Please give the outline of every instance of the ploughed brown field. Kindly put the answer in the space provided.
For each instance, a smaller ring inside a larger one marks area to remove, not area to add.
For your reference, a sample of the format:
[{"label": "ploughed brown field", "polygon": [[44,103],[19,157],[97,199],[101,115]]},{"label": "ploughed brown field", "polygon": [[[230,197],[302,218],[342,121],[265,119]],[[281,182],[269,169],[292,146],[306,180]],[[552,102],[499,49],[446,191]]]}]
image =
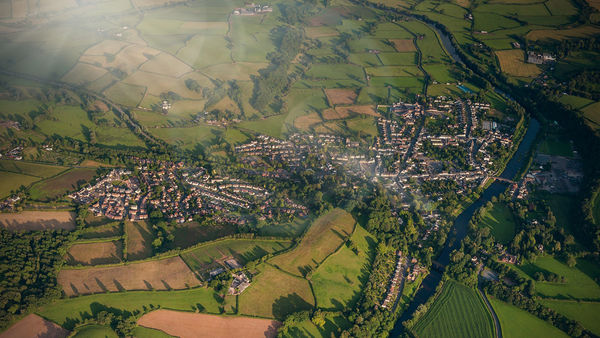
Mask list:
[{"label": "ploughed brown field", "polygon": [[160,330],[170,335],[177,336],[181,338],[204,337],[243,337],[247,338],[258,337],[275,337],[277,333],[277,329],[281,326],[280,322],[274,320],[243,317],[231,317],[166,310],[161,309],[146,314],[138,320],[138,325],[146,327]]},{"label": "ploughed brown field", "polygon": [[25,211],[20,213],[0,213],[0,226],[6,229],[16,231],[47,230],[53,230],[60,229],[71,230],[75,229],[75,215],[73,212],[65,211]]},{"label": "ploughed brown field", "polygon": [[69,331],[66,330],[58,325],[46,320],[41,317],[34,314],[30,314],[0,334],[0,338],[36,337],[53,338],[61,338],[69,336]]},{"label": "ploughed brown field", "polygon": [[76,265],[80,264],[85,265],[93,265],[117,263],[121,262],[123,247],[122,241],[111,241],[109,242],[87,243],[75,244],[69,248],[66,257],[67,264],[72,265]]},{"label": "ploughed brown field", "polygon": [[348,89],[325,89],[325,92],[329,100],[333,105],[344,104],[353,104],[357,96],[354,90]]},{"label": "ploughed brown field", "polygon": [[95,293],[101,293],[109,291],[114,292],[125,290],[159,290],[182,289],[201,285],[193,273],[179,256],[171,258],[119,266],[78,269],[62,269],[58,276],[58,281],[67,296],[71,296]]}]

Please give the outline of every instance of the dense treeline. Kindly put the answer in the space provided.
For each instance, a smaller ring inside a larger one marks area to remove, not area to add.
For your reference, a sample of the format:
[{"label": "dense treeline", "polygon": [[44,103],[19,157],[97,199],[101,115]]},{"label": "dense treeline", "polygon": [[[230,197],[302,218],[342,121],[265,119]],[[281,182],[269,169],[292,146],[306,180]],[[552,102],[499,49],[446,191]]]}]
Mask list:
[{"label": "dense treeline", "polygon": [[67,231],[61,231],[10,232],[0,228],[0,327],[7,325],[15,315],[19,315],[27,312],[36,307],[61,296],[61,288],[57,283],[56,276],[66,249],[66,244],[70,241],[71,237]]}]

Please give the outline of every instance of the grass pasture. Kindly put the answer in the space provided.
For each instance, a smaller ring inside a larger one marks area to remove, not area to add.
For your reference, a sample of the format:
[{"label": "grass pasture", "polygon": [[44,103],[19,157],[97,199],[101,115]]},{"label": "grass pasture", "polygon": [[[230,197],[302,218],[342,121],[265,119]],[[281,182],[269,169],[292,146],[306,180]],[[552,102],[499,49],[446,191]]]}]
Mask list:
[{"label": "grass pasture", "polygon": [[318,268],[312,276],[311,280],[317,303],[318,308],[342,310],[352,307],[360,295],[362,287],[368,278],[368,273],[373,254],[376,241],[365,229],[357,225],[351,239],[356,245],[358,249],[358,254],[354,253],[348,246],[344,245],[335,253],[326,259]]},{"label": "grass pasture", "polygon": [[153,255],[152,243],[154,236],[152,230],[147,222],[141,221],[131,222],[126,220],[125,225],[125,231],[127,235],[127,248],[126,257],[129,261],[145,259]]},{"label": "grass pasture", "polygon": [[264,236],[291,237],[297,237],[303,233],[305,229],[309,226],[313,219],[312,217],[307,217],[305,218],[295,218],[290,222],[282,224],[277,224],[271,223],[261,227],[257,230],[259,235]]},{"label": "grass pasture", "polygon": [[32,199],[40,201],[48,201],[66,194],[69,192],[76,190],[81,183],[87,182],[93,178],[96,174],[96,169],[90,168],[75,168],[70,170],[69,170],[62,174],[40,182],[33,185],[30,190],[30,194]]},{"label": "grass pasture", "polygon": [[340,209],[334,209],[315,220],[302,239],[298,246],[293,250],[277,256],[270,260],[270,263],[283,270],[293,274],[301,276],[314,269],[326,258],[338,248],[352,232],[355,222],[352,215]]},{"label": "grass pasture", "polygon": [[91,265],[112,264],[122,262],[123,246],[122,241],[118,240],[114,241],[75,244],[70,247],[65,257],[67,265]]},{"label": "grass pasture", "polygon": [[582,38],[592,36],[600,33],[600,28],[596,26],[592,25],[583,25],[572,28],[564,29],[550,29],[534,30],[528,33],[525,37],[526,39],[534,41],[552,39],[557,40],[561,40],[577,38]]},{"label": "grass pasture", "polygon": [[84,239],[93,239],[110,237],[121,236],[122,232],[121,226],[119,222],[112,222],[110,223],[94,227],[87,228],[80,232],[79,238]]},{"label": "grass pasture", "polygon": [[185,252],[181,256],[188,266],[199,275],[203,275],[208,270],[216,267],[225,260],[232,257],[239,261],[242,264],[262,257],[268,254],[280,251],[289,247],[291,243],[287,241],[264,240],[252,239],[225,239],[225,240],[208,243],[190,251]]},{"label": "grass pasture", "polygon": [[598,320],[598,313],[600,313],[600,303],[596,302],[560,301],[562,300],[543,300],[542,303],[559,313],[571,319],[579,322],[587,329],[596,335],[600,335],[600,323]]},{"label": "grass pasture", "polygon": [[573,109],[580,109],[594,102],[594,101],[591,100],[586,98],[570,95],[564,95],[560,97],[559,102],[571,107]]},{"label": "grass pasture", "polygon": [[428,312],[416,323],[413,329],[420,337],[495,337],[492,318],[479,295],[476,291],[455,281],[447,281],[442,291],[430,308]]},{"label": "grass pasture", "polygon": [[404,53],[381,53],[377,55],[382,64],[386,66],[405,65],[413,65],[417,64],[417,54],[413,52],[408,52]]},{"label": "grass pasture", "polygon": [[325,89],[325,93],[331,105],[339,105],[337,104],[347,105],[354,104],[356,99],[357,95],[355,91],[350,89]]},{"label": "grass pasture", "polygon": [[375,109],[375,107],[370,105],[355,105],[353,106],[335,107],[336,112],[340,115],[349,115],[352,113],[371,116],[378,117],[380,116]]},{"label": "grass pasture", "polygon": [[316,124],[317,124],[323,121],[322,120],[320,116],[316,113],[309,113],[309,114],[298,117],[294,122],[294,127],[298,128],[299,130],[306,131],[310,131],[311,127]]},{"label": "grass pasture", "polygon": [[259,274],[253,278],[252,284],[238,297],[239,305],[238,310],[240,314],[282,320],[291,313],[302,310],[308,310],[314,307],[314,297],[308,282],[304,279],[299,277],[293,276],[270,265],[264,263]]},{"label": "grass pasture", "polygon": [[214,296],[214,291],[207,288],[195,288],[195,289],[175,291],[132,291],[124,293],[107,293],[70,298],[59,299],[38,309],[37,313],[46,318],[68,329],[72,329],[75,324],[80,323],[85,319],[107,309],[115,309],[132,312],[136,310],[140,312],[151,307],[159,306],[175,310],[192,311],[199,308],[208,313],[219,313],[217,300]]},{"label": "grass pasture", "polygon": [[593,129],[597,131],[600,130],[600,102],[596,102],[596,103],[590,105],[582,109],[582,110],[587,121],[589,126]]},{"label": "grass pasture", "polygon": [[32,176],[19,174],[11,172],[0,171],[0,180],[2,184],[0,188],[0,196],[3,197],[10,195],[12,191],[19,189],[22,185],[26,187],[35,182],[40,180],[40,178]]},{"label": "grass pasture", "polygon": [[491,233],[497,241],[503,244],[506,244],[510,242],[514,236],[516,224],[511,211],[505,204],[499,203],[495,203],[492,208],[484,213],[483,218],[479,226],[489,228]]},{"label": "grass pasture", "polygon": [[234,225],[227,223],[215,225],[210,227],[204,226],[196,222],[185,222],[187,223],[177,225],[170,230],[174,237],[173,241],[169,243],[169,248],[174,249],[179,248],[184,249],[199,243],[212,240],[236,233],[236,228]]},{"label": "grass pasture", "polygon": [[115,338],[119,337],[117,333],[107,326],[92,324],[90,325],[86,325],[81,327],[74,331],[74,335],[71,337],[78,338]]},{"label": "grass pasture", "polygon": [[512,305],[490,297],[489,300],[499,320],[502,331],[502,335],[505,337],[568,337],[565,333],[557,328],[531,314]]},{"label": "grass pasture", "polygon": [[179,256],[169,258],[125,265],[76,269],[62,269],[58,275],[58,282],[67,296],[73,296],[97,293],[114,292],[126,290],[163,290],[184,289],[199,286],[200,283],[192,272]]},{"label": "grass pasture", "polygon": [[536,76],[542,72],[536,65],[532,64],[528,64],[524,62],[524,52],[519,49],[515,50],[503,50],[495,52],[499,62],[502,71],[509,75],[521,77],[531,77]]},{"label": "grass pasture", "polygon": [[306,75],[311,78],[316,79],[350,79],[359,81],[364,83],[364,74],[362,68],[358,66],[346,64],[315,64],[307,71]]}]

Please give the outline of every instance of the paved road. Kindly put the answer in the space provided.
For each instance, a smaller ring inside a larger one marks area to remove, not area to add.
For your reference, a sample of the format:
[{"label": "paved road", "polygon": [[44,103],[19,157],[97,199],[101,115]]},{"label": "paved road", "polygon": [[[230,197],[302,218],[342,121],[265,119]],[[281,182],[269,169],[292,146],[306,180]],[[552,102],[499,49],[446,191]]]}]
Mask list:
[{"label": "paved road", "polygon": [[497,338],[502,338],[502,332],[499,320],[485,293],[481,287],[482,282],[484,278],[480,276],[479,277],[477,289],[484,301],[489,311],[493,318],[495,331],[496,335]]}]

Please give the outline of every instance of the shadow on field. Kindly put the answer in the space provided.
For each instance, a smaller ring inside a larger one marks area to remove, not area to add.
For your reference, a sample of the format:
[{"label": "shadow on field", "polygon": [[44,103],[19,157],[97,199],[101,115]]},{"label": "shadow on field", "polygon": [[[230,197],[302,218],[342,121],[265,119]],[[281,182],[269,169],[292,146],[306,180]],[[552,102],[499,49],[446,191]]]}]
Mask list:
[{"label": "shadow on field", "polygon": [[278,320],[283,321],[291,313],[299,311],[313,308],[313,306],[300,297],[297,293],[285,295],[275,300],[272,307],[272,312],[274,317]]}]

